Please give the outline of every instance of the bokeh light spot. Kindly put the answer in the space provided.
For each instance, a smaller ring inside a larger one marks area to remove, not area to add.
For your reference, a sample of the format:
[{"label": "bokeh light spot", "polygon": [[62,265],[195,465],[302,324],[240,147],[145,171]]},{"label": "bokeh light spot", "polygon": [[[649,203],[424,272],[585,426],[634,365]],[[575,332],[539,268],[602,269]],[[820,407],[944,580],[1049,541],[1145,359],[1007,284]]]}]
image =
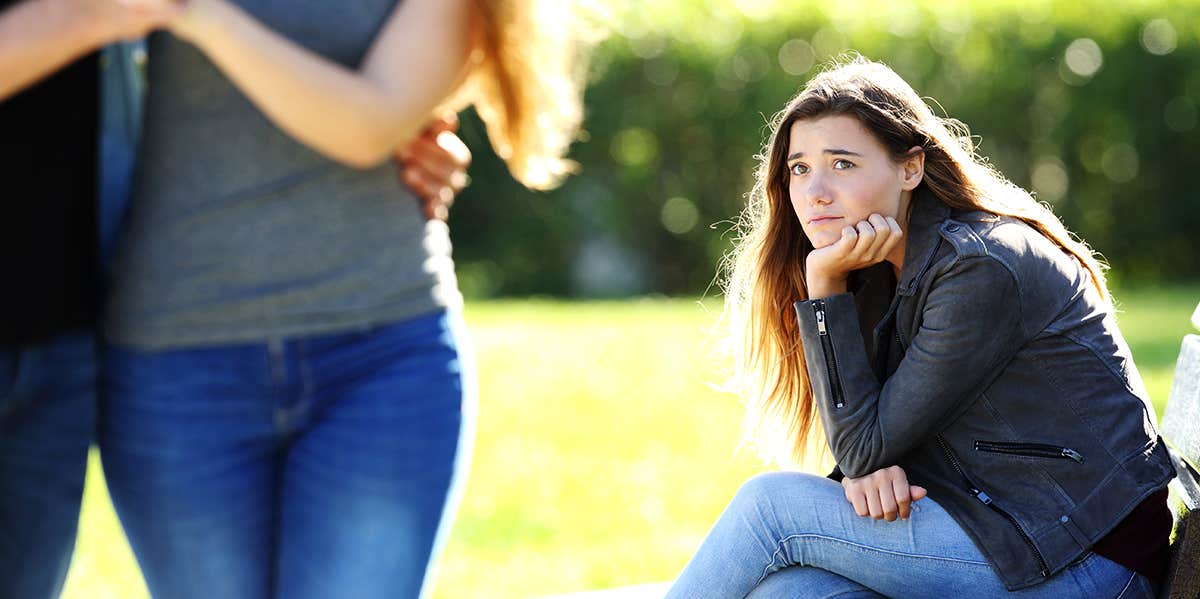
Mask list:
[{"label": "bokeh light spot", "polygon": [[1139,157],[1135,148],[1128,144],[1119,143],[1111,146],[1105,151],[1102,157],[1102,165],[1104,174],[1111,180],[1118,183],[1127,183],[1136,178],[1139,168]]},{"label": "bokeh light spot", "polygon": [[816,55],[820,60],[840,54],[848,49],[848,43],[846,38],[841,32],[834,28],[827,26],[820,29],[813,34],[811,43]]},{"label": "bokeh light spot", "polygon": [[1159,55],[1167,55],[1177,48],[1177,34],[1175,29],[1168,20],[1160,18],[1148,22],[1141,30],[1140,40],[1143,47],[1152,54]]},{"label": "bokeh light spot", "polygon": [[658,157],[658,145],[657,138],[648,130],[638,127],[633,127],[622,130],[614,138],[610,150],[614,159],[626,166],[644,166]]},{"label": "bokeh light spot", "polygon": [[699,213],[694,203],[687,198],[676,196],[667,200],[662,207],[660,218],[665,229],[674,234],[679,235],[685,234],[694,229],[699,219]]},{"label": "bokeh light spot", "polygon": [[815,55],[813,48],[807,41],[799,39],[792,39],[782,45],[778,53],[778,60],[781,67],[788,74],[798,76],[805,74],[811,69],[814,63]]},{"label": "bokeh light spot", "polygon": [[1069,188],[1069,176],[1062,161],[1054,157],[1043,157],[1037,161],[1031,170],[1031,182],[1033,190],[1037,193],[1037,198],[1054,204],[1065,196]]},{"label": "bokeh light spot", "polygon": [[1087,78],[1092,77],[1103,66],[1103,54],[1101,48],[1094,40],[1087,38],[1081,38],[1073,41],[1067,48],[1064,54],[1064,61],[1070,71],[1076,75]]}]

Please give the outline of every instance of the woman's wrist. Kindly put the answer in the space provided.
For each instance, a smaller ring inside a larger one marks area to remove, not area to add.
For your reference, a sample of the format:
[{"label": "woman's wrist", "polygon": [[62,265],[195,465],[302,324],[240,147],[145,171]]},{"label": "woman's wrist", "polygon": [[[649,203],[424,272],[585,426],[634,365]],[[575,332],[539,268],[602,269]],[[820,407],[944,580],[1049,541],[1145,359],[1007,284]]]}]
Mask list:
[{"label": "woman's wrist", "polygon": [[178,37],[195,45],[202,46],[209,33],[220,30],[224,13],[238,10],[223,0],[185,0],[186,8],[184,13],[171,24],[170,31]]},{"label": "woman's wrist", "polygon": [[123,31],[121,19],[114,18],[112,7],[107,5],[114,0],[80,0],[68,1],[42,0],[41,4],[47,7],[53,17],[58,31],[69,31],[73,39],[79,40],[90,50],[121,40]]},{"label": "woman's wrist", "polygon": [[815,299],[828,297],[846,292],[848,288],[847,279],[844,275],[840,277],[816,274],[814,273],[806,277],[807,294],[810,299]]}]

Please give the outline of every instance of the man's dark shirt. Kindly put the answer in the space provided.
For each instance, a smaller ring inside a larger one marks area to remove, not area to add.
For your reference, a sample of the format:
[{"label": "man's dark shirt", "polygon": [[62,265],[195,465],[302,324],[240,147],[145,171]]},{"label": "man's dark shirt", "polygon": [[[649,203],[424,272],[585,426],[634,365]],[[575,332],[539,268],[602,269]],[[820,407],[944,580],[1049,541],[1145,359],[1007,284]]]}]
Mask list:
[{"label": "man's dark shirt", "polygon": [[[41,342],[61,333],[94,326],[96,311],[96,201],[98,113],[98,55],[93,53],[0,103],[0,200],[3,204],[0,237],[0,347]],[[0,0],[1,11],[14,1]]]}]

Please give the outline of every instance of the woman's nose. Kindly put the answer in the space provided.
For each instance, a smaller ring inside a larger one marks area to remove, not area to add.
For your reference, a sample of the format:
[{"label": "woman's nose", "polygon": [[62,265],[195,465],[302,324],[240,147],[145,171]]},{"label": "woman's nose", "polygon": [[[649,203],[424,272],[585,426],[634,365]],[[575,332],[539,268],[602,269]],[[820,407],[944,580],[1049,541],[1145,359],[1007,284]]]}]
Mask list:
[{"label": "woman's nose", "polygon": [[830,191],[820,176],[812,176],[808,182],[808,186],[805,190],[805,198],[808,204],[815,205],[827,205],[832,201]]}]

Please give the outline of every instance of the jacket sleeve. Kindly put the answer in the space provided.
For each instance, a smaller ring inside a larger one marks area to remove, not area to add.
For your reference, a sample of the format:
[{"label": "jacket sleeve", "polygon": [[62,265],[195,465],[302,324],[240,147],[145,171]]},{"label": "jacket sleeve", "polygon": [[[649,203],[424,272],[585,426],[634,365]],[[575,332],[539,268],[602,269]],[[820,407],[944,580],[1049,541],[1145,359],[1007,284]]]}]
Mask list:
[{"label": "jacket sleeve", "polygon": [[833,470],[825,477],[839,483],[842,482],[845,476],[840,467],[840,466],[835,465]]},{"label": "jacket sleeve", "polygon": [[896,463],[908,451],[928,438],[942,419],[984,390],[1025,341],[1017,285],[1012,273],[995,259],[984,256],[961,258],[934,279],[920,318],[920,325],[896,372],[881,385],[872,371],[861,336],[853,296],[848,293],[795,303],[802,345],[813,392],[833,456],[844,475],[856,478]]}]

